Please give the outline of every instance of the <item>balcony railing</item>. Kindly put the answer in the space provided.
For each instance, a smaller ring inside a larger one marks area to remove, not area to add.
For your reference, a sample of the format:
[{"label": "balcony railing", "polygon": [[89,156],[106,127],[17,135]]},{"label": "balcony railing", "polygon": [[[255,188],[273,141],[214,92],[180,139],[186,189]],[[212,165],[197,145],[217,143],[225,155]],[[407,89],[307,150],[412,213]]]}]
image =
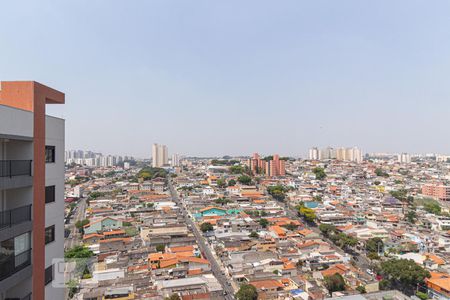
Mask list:
[{"label": "balcony railing", "polygon": [[10,255],[0,254],[0,281],[18,272],[31,264],[31,249],[28,250],[17,255]]},{"label": "balcony railing", "polygon": [[6,228],[13,227],[11,226],[16,225],[27,221],[31,221],[32,211],[31,209],[32,205],[25,205],[27,206],[22,206],[11,210],[1,211],[0,214],[0,230]]},{"label": "balcony railing", "polygon": [[5,300],[32,300],[32,293],[30,293],[22,298],[17,297],[13,297],[5,298]]},{"label": "balcony railing", "polygon": [[21,176],[26,175],[31,176],[32,164],[32,160],[0,160],[0,177],[8,177]]}]

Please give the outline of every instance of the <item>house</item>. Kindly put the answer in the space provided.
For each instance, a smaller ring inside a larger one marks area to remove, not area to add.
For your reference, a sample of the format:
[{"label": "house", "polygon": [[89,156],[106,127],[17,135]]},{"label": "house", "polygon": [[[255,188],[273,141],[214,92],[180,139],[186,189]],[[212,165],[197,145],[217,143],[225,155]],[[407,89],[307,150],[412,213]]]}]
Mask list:
[{"label": "house", "polygon": [[133,291],[133,287],[129,287],[108,287],[105,292],[104,295],[103,299],[107,299],[126,300],[130,300],[135,299],[135,295]]},{"label": "house", "polygon": [[450,275],[445,273],[443,273],[431,272],[431,278],[426,279],[426,284],[428,288],[428,295],[433,299],[446,300],[450,300]]},{"label": "house", "polygon": [[105,231],[118,229],[122,227],[123,225],[121,220],[115,219],[110,217],[106,217],[99,220],[90,223],[84,226],[84,233],[87,234],[97,233]]},{"label": "house", "polygon": [[253,286],[257,289],[258,293],[265,293],[269,296],[269,300],[273,298],[268,295],[273,294],[271,295],[276,295],[284,290],[284,286],[280,281],[273,279],[264,279],[266,280],[251,281],[249,284]]},{"label": "house", "polygon": [[100,240],[104,238],[105,237],[101,234],[95,233],[91,233],[93,234],[85,234],[83,237],[83,243],[90,245],[99,243]]},{"label": "house", "polygon": [[234,209],[228,209],[228,210],[217,207],[213,207],[212,206],[204,208],[200,210],[199,209],[199,214],[201,217],[210,216],[219,216],[232,215],[236,215],[240,213],[241,211],[242,210]]}]

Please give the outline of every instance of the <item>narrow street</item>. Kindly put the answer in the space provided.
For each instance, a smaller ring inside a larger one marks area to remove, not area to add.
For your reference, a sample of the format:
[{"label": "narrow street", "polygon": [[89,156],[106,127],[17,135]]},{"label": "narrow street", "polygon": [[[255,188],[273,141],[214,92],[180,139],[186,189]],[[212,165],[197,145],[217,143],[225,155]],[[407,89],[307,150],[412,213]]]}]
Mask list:
[{"label": "narrow street", "polygon": [[74,215],[70,220],[70,222],[68,226],[70,231],[70,235],[65,240],[65,249],[69,249],[74,247],[74,246],[78,245],[80,239],[80,235],[77,228],[75,226],[76,222],[79,221],[83,220],[85,217],[86,206],[87,206],[86,202],[86,198],[81,198],[78,203],[76,207],[76,211]]},{"label": "narrow street", "polygon": [[197,240],[200,250],[206,257],[206,258],[210,263],[212,272],[222,286],[224,291],[226,292],[225,299],[230,300],[235,299],[234,296],[235,292],[229,280],[223,272],[219,264],[212,253],[210,248],[207,244],[202,234],[196,225],[189,216],[187,212],[182,205],[177,193],[173,187],[172,182],[168,179],[168,185],[173,199],[177,204],[180,208],[187,225],[192,229],[193,233]]}]

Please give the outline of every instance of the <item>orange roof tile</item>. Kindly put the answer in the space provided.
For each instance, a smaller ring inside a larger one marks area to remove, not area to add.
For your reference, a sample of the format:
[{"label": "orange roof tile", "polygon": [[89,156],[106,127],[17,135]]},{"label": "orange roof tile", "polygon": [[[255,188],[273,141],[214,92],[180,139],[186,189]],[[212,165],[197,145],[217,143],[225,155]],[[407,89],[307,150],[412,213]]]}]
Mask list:
[{"label": "orange roof tile", "polygon": [[255,287],[255,288],[260,289],[266,288],[267,289],[279,288],[283,288],[283,286],[279,281],[271,279],[267,279],[269,280],[265,280],[253,281],[249,283]]}]

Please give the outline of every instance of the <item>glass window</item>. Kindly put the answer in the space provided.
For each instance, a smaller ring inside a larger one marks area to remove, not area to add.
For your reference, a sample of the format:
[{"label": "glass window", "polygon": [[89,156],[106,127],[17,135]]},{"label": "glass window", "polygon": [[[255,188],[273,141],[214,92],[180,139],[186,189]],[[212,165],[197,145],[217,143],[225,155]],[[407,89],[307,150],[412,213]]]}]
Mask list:
[{"label": "glass window", "polygon": [[55,239],[55,226],[53,225],[48,227],[45,230],[45,244],[47,244],[54,241]]},{"label": "glass window", "polygon": [[50,203],[55,202],[55,186],[47,186],[45,189],[45,203]]},{"label": "glass window", "polygon": [[14,252],[16,256],[20,254],[29,250],[30,248],[30,233],[27,232],[27,233],[21,235],[14,238]]},{"label": "glass window", "polygon": [[49,266],[49,267],[45,269],[45,285],[46,285],[53,281],[53,265]]},{"label": "glass window", "polygon": [[46,163],[54,163],[55,161],[55,146],[45,146],[45,159]]}]

